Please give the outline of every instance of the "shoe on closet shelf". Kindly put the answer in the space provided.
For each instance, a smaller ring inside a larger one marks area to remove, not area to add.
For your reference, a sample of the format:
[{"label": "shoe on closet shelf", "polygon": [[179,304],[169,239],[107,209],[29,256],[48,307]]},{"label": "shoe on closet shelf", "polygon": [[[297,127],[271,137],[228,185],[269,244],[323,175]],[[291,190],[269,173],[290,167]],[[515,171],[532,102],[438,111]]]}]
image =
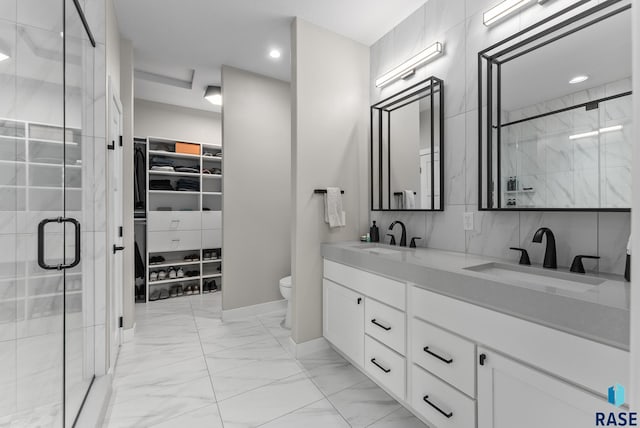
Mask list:
[{"label": "shoe on closet shelf", "polygon": [[154,291],[150,293],[149,300],[150,301],[157,301],[160,297],[160,291],[158,290],[154,290]]},{"label": "shoe on closet shelf", "polygon": [[192,286],[193,294],[195,295],[199,295],[200,293],[200,289],[199,285],[194,285]]},{"label": "shoe on closet shelf", "polygon": [[158,272],[158,280],[165,280],[167,277],[167,272],[164,270],[162,270]]},{"label": "shoe on closet shelf", "polygon": [[176,273],[178,278],[183,278],[184,276],[184,272],[183,268],[179,268]]},{"label": "shoe on closet shelf", "polygon": [[150,272],[149,277],[150,282],[153,282],[158,280],[158,272],[157,272],[153,271],[155,272]]},{"label": "shoe on closet shelf", "polygon": [[173,298],[173,297],[177,297],[177,286],[171,286],[169,290],[169,296]]},{"label": "shoe on closet shelf", "polygon": [[167,299],[170,297],[168,290],[163,288],[160,292],[159,298],[162,300]]},{"label": "shoe on closet shelf", "polygon": [[168,274],[169,279],[176,279],[177,277],[177,273],[176,271],[173,267],[169,269]]},{"label": "shoe on closet shelf", "polygon": [[177,296],[183,296],[184,294],[183,285],[181,284],[176,286]]}]

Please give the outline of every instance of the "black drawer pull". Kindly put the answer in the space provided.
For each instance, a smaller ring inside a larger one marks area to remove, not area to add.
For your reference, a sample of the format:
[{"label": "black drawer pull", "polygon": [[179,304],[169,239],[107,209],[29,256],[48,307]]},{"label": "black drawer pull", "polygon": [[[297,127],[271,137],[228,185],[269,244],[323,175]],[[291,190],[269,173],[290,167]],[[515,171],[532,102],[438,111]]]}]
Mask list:
[{"label": "black drawer pull", "polygon": [[423,348],[424,352],[425,352],[434,357],[447,364],[451,364],[453,361],[453,359],[452,358],[446,359],[443,357],[431,351],[430,351],[428,346],[427,346]]},{"label": "black drawer pull", "polygon": [[385,330],[386,331],[390,331],[391,329],[391,327],[390,326],[386,326],[379,323],[376,319],[372,319],[371,322],[372,323],[377,326]]},{"label": "black drawer pull", "polygon": [[391,371],[391,369],[388,369],[384,367],[377,362],[376,362],[375,358],[372,358],[371,361],[372,363],[384,372],[386,373],[390,373]]},{"label": "black drawer pull", "polygon": [[441,409],[436,405],[430,401],[428,400],[429,396],[427,395],[423,397],[423,399],[424,401],[443,415],[448,418],[450,418],[453,416],[453,412],[446,413],[446,412]]}]

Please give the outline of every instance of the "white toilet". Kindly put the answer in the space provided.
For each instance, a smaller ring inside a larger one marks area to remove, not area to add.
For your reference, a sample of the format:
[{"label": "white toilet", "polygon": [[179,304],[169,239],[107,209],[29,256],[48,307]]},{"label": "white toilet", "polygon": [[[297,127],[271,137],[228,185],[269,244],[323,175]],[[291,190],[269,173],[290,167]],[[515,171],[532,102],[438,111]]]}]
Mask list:
[{"label": "white toilet", "polygon": [[292,293],[292,277],[288,276],[283,278],[279,281],[280,291],[283,297],[283,298],[287,300],[287,309],[286,316],[281,325],[289,330],[291,327],[291,315],[292,307],[290,298]]}]

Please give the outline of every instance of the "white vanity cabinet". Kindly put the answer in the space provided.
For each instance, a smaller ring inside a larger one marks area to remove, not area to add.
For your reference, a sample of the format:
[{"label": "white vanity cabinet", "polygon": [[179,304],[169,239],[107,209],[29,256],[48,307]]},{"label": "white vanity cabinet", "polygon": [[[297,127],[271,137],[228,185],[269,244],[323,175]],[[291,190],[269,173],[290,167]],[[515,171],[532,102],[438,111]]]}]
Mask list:
[{"label": "white vanity cabinet", "polygon": [[511,428],[570,427],[587,427],[595,425],[595,411],[610,411],[614,409],[605,400],[532,368],[514,361],[490,350],[478,348],[479,356],[483,356],[483,364],[478,366],[478,428]]},{"label": "white vanity cabinet", "polygon": [[326,279],[323,282],[323,301],[324,305],[323,312],[323,333],[325,338],[354,362],[362,366],[364,351],[364,300],[363,296],[345,287]]},{"label": "white vanity cabinet", "polygon": [[594,426],[596,413],[616,410],[605,401],[608,387],[617,382],[625,382],[629,377],[629,357],[628,352],[559,330],[434,292],[422,287],[324,259],[324,335],[329,342],[366,374],[432,428],[526,428]]}]

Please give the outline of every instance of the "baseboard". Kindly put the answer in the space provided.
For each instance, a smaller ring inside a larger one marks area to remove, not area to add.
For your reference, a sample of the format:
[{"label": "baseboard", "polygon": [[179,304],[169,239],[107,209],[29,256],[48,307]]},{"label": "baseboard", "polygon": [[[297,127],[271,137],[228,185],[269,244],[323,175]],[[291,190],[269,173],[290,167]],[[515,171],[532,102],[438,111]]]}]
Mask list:
[{"label": "baseboard", "polygon": [[289,336],[289,343],[290,347],[289,352],[296,358],[303,358],[308,355],[311,354],[331,348],[330,347],[329,342],[323,337],[315,339],[301,343],[297,343]]},{"label": "baseboard", "polygon": [[123,343],[128,343],[132,341],[135,335],[135,331],[136,325],[135,322],[131,329],[123,329]]},{"label": "baseboard", "polygon": [[287,306],[287,299],[274,301],[260,304],[222,311],[222,317],[223,321],[227,321],[240,319],[269,313],[281,310],[286,310]]},{"label": "baseboard", "polygon": [[99,427],[103,426],[104,421],[111,396],[112,390],[112,375],[110,373],[100,377],[96,377],[91,388],[75,425],[73,426],[80,428]]}]

